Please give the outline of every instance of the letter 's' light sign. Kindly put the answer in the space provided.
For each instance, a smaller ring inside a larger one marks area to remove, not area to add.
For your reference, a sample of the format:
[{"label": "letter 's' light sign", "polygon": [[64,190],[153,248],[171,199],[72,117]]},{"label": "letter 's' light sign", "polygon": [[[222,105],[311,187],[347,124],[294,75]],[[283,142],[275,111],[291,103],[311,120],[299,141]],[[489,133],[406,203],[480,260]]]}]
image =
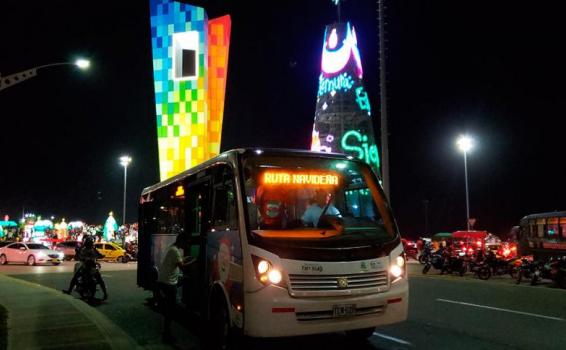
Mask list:
[{"label": "letter 's' light sign", "polygon": [[343,135],[341,142],[342,149],[345,151],[349,151],[354,152],[354,154],[358,159],[363,160],[368,164],[372,166],[375,165],[378,169],[380,166],[380,161],[377,146],[374,144],[368,144],[368,137],[355,130],[350,130]]},{"label": "letter 's' light sign", "polygon": [[298,173],[278,171],[265,171],[262,176],[264,185],[277,185],[281,184],[290,185],[305,185],[328,186],[337,186],[339,182],[339,179],[337,175],[332,173]]}]

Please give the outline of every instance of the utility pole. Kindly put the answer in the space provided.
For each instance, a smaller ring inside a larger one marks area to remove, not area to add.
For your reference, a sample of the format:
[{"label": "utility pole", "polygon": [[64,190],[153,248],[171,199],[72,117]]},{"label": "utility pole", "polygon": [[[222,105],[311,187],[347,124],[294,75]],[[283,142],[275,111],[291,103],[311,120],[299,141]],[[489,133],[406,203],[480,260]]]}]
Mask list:
[{"label": "utility pole", "polygon": [[388,133],[387,116],[387,104],[386,81],[386,66],[385,43],[385,19],[383,1],[385,0],[378,0],[378,12],[379,44],[380,95],[381,109],[380,108],[381,136],[381,149],[382,153],[381,162],[382,184],[385,194],[391,203],[390,192],[389,167]]},{"label": "utility pole", "polygon": [[425,237],[429,237],[428,228],[429,224],[428,223],[428,206],[430,202],[430,201],[426,199],[422,201],[424,205],[425,222],[424,231],[424,235]]}]

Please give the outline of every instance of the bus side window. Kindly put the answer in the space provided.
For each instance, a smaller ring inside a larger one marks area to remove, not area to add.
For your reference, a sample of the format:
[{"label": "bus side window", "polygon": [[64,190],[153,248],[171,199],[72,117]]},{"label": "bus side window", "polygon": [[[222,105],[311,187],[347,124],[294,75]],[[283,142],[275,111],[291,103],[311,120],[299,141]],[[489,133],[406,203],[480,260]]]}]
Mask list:
[{"label": "bus side window", "polygon": [[158,213],[156,211],[156,207],[153,202],[143,202],[141,209],[141,213],[142,221],[140,229],[140,234],[155,234],[157,231],[157,217]]},{"label": "bus side window", "polygon": [[238,221],[235,189],[233,179],[233,170],[228,166],[221,166],[217,171],[214,182],[213,228],[216,230],[238,230]]},{"label": "bus side window", "polygon": [[177,235],[184,232],[184,222],[185,218],[184,201],[184,195],[182,196],[176,195],[178,186],[180,184],[172,184],[164,191],[159,192],[156,197],[157,215],[157,234],[173,234]]}]

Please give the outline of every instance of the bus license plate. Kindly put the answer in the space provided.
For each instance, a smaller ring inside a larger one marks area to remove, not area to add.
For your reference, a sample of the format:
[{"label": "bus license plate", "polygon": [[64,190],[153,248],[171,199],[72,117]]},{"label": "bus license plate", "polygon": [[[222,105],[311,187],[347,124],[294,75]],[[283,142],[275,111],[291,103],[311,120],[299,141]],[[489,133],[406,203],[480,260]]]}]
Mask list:
[{"label": "bus license plate", "polygon": [[356,311],[356,305],[354,304],[343,304],[341,305],[334,305],[333,308],[333,317],[343,317],[354,316]]}]

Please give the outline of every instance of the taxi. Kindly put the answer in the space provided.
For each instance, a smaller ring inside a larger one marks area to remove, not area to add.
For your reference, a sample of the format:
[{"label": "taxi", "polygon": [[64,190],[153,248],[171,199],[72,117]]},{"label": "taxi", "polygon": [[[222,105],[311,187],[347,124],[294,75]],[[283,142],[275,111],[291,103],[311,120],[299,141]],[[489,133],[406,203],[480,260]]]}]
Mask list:
[{"label": "taxi", "polygon": [[105,257],[99,260],[107,261],[113,261],[126,263],[129,259],[128,258],[125,250],[117,244],[112,242],[107,242],[103,243],[95,243],[94,246],[97,251]]}]

